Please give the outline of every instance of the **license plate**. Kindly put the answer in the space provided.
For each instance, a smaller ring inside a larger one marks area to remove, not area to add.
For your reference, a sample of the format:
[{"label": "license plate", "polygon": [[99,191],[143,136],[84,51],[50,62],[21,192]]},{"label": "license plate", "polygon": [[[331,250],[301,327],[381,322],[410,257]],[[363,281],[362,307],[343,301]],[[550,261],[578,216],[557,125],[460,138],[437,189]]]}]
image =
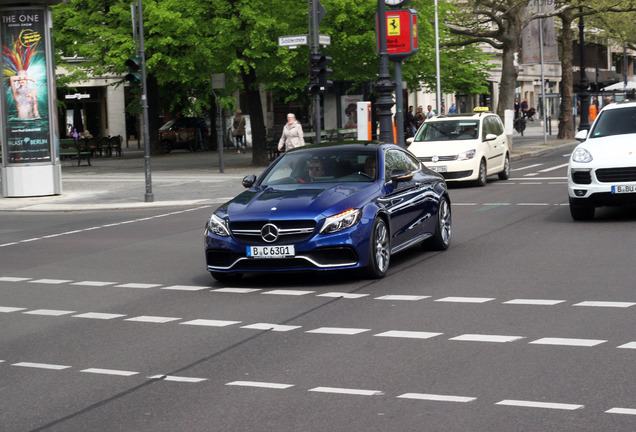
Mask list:
[{"label": "license plate", "polygon": [[445,166],[430,166],[429,169],[435,172],[441,173],[443,172],[447,172],[447,167]]},{"label": "license plate", "polygon": [[262,258],[269,259],[280,258],[295,257],[295,249],[294,245],[279,245],[275,246],[247,246],[247,257],[252,258]]},{"label": "license plate", "polygon": [[636,185],[618,185],[616,186],[612,186],[612,192],[613,194],[632,193],[636,193]]}]

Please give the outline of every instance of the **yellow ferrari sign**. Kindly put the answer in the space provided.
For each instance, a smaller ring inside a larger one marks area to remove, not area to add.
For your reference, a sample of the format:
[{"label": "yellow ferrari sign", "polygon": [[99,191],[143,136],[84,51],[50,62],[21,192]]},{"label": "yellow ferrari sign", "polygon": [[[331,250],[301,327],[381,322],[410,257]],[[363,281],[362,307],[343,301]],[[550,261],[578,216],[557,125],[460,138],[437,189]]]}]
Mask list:
[{"label": "yellow ferrari sign", "polygon": [[389,14],[387,21],[387,36],[398,36],[401,34],[400,27],[400,17],[398,16],[390,16]]}]

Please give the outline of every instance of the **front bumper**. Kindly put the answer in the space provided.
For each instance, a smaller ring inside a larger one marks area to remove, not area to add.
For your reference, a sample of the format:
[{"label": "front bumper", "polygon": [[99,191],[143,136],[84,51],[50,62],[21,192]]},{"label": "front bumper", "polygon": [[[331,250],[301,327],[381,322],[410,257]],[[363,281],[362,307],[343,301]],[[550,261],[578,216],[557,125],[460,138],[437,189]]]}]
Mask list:
[{"label": "front bumper", "polygon": [[[592,168],[583,164],[571,164],[568,173],[568,195],[572,203],[583,206],[618,206],[636,204],[636,167],[602,168]],[[635,192],[619,193],[615,193],[617,185]]]}]

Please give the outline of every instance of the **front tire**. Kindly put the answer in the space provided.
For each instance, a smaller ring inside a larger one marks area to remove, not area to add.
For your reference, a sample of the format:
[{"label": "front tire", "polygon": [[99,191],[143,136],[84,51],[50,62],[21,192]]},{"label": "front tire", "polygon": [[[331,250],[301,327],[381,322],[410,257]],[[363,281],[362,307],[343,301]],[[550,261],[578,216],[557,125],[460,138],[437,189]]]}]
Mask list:
[{"label": "front tire", "polygon": [[442,196],[440,199],[437,217],[436,229],[433,236],[422,243],[422,247],[427,250],[431,250],[442,251],[448,249],[452,236],[452,227],[451,206],[446,197]]},{"label": "front tire", "polygon": [[579,204],[574,203],[570,197],[569,202],[569,206],[572,219],[578,221],[590,220],[594,218],[595,211],[595,207],[588,206],[584,206]]},{"label": "front tire", "polygon": [[390,258],[390,251],[389,232],[386,223],[382,218],[379,217],[374,220],[371,232],[369,251],[369,263],[366,270],[366,275],[370,278],[377,279],[383,278],[386,274],[389,266]]},{"label": "front tire", "polygon": [[506,154],[504,163],[504,167],[503,171],[498,174],[498,178],[501,180],[508,180],[510,176],[510,159],[508,154]]},{"label": "front tire", "polygon": [[479,167],[478,177],[475,181],[476,186],[482,187],[486,185],[487,181],[487,170],[486,161],[483,159],[481,159]]}]

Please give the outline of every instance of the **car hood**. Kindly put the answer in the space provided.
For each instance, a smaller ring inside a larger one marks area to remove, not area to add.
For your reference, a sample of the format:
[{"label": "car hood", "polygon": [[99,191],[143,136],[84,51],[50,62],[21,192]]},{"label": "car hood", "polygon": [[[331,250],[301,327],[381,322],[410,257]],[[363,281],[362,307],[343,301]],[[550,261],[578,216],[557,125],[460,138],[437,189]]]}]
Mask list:
[{"label": "car hood", "polygon": [[432,141],[414,141],[408,148],[416,157],[421,157],[456,155],[473,149],[477,149],[479,145],[479,140],[477,139],[465,140]]},{"label": "car hood", "polygon": [[299,219],[318,219],[336,214],[352,208],[358,208],[364,203],[368,196],[378,190],[380,186],[375,183],[352,183],[342,184],[324,183],[326,184],[282,185],[263,187],[254,187],[242,193],[218,209],[216,214],[225,213],[232,221],[251,220],[270,220],[294,218]]},{"label": "car hood", "polygon": [[616,135],[590,139],[578,145],[577,148],[582,148],[590,152],[593,158],[592,164],[603,164],[607,163],[617,166],[636,166],[636,134],[626,134],[622,135]]}]

